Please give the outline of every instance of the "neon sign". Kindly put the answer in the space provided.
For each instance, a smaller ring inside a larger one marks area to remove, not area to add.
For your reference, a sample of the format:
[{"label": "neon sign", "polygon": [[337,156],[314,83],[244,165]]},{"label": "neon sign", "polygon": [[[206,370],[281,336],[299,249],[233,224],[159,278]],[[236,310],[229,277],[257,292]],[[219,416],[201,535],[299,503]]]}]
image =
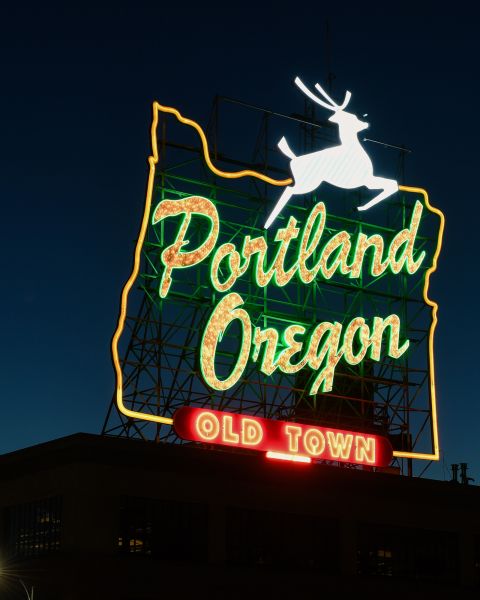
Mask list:
[{"label": "neon sign", "polygon": [[[379,202],[397,190],[421,196],[422,201],[416,201],[406,216],[406,221],[387,239],[380,229],[369,235],[361,231],[353,233],[346,228],[332,234],[329,225],[329,212],[324,202],[318,202],[299,218],[289,215],[274,229],[271,225],[292,195],[303,193],[300,188],[290,194],[274,216],[270,215],[269,231],[257,236],[246,230],[226,243],[219,243],[225,225],[213,200],[199,195],[163,199],[152,206],[155,173],[158,160],[157,127],[160,113],[174,115],[179,122],[195,129],[200,137],[206,164],[214,174],[229,179],[253,177],[273,186],[293,189],[300,178],[276,179],[252,170],[225,172],[216,167],[211,160],[205,135],[199,124],[182,116],[178,110],[154,102],[151,134],[152,154],[149,159],[150,171],[143,217],[135,252],[133,270],[123,290],[118,325],[112,340],[112,352],[116,375],[116,400],[119,411],[128,417],[168,425],[174,424],[172,416],[145,412],[125,404],[123,394],[123,376],[117,347],[125,325],[129,294],[139,273],[142,250],[148,228],[161,228],[165,222],[176,223],[176,234],[165,239],[161,251],[162,270],[158,285],[158,299],[167,302],[176,285],[176,278],[208,265],[210,280],[204,282],[215,294],[208,321],[203,324],[198,352],[199,376],[214,390],[230,390],[241,378],[248,364],[254,364],[266,378],[277,372],[294,374],[306,369],[312,373],[306,388],[311,395],[331,390],[338,365],[343,361],[347,365],[360,365],[364,360],[379,361],[383,355],[398,359],[405,355],[410,344],[401,312],[378,312],[367,318],[359,313],[345,321],[335,320],[302,321],[301,316],[281,325],[260,321],[260,313],[245,304],[239,282],[246,278],[259,289],[280,288],[292,285],[307,289],[340,277],[345,286],[361,281],[366,274],[377,280],[386,277],[409,277],[421,273],[423,278],[422,300],[431,308],[432,319],[428,334],[429,391],[432,420],[432,452],[393,451],[393,456],[437,460],[439,456],[433,346],[438,306],[428,296],[430,276],[436,269],[444,228],[444,215],[430,205],[426,191],[399,185],[391,179],[392,186],[369,187],[384,191],[373,199]],[[240,328],[239,348],[236,361],[227,374],[218,372],[216,365],[217,351],[225,332],[232,323]],[[421,220],[427,212],[437,215],[440,221],[437,244],[432,255],[427,255],[418,242]],[[191,233],[200,221],[203,238],[200,243],[190,243]],[[332,105],[333,120],[347,114],[343,105]],[[264,451],[291,456],[287,448],[264,447]],[[281,147],[288,157],[290,151],[286,142]],[[314,187],[332,179],[324,177]],[[338,429],[345,435],[358,435]],[[372,201],[359,209],[373,206]],[[304,455],[299,453],[295,457],[301,460]]]},{"label": "neon sign", "polygon": [[322,460],[351,463],[381,467],[388,466],[392,457],[392,448],[388,440],[381,436],[290,422],[274,420],[199,408],[183,407],[174,414],[174,427],[177,434],[183,439],[225,446],[235,447],[266,452],[269,457],[290,457],[299,459]]},{"label": "neon sign", "polygon": [[314,86],[323,99],[310,91],[297,76],[294,82],[309,99],[334,113],[328,120],[339,126],[340,145],[300,156],[295,156],[284,136],[277,146],[290,160],[290,168],[294,177],[294,184],[286,187],[264,225],[267,230],[293,195],[311,192],[318,188],[323,181],[344,189],[352,189],[364,186],[370,189],[383,191],[364,205],[357,208],[362,211],[367,210],[398,191],[399,187],[395,180],[374,176],[372,162],[358,139],[357,134],[369,127],[369,123],[359,120],[355,115],[344,110],[351,99],[351,93],[347,91],[343,102],[339,106],[318,83]]},{"label": "neon sign", "polygon": [[[397,359],[409,348],[409,340],[401,340],[399,315],[375,316],[369,325],[363,317],[355,317],[345,327],[339,322],[322,322],[309,328],[297,323],[290,324],[281,332],[272,327],[253,327],[250,316],[243,306],[244,302],[240,294],[231,290],[240,276],[251,270],[256,285],[263,288],[273,283],[280,287],[287,285],[296,276],[298,285],[309,285],[320,279],[330,279],[336,272],[350,279],[359,278],[363,273],[367,250],[373,249],[369,269],[372,276],[380,277],[389,269],[394,276],[403,271],[411,275],[417,272],[425,257],[425,252],[415,252],[415,242],[423,209],[421,202],[415,204],[409,227],[403,229],[396,234],[387,249],[383,237],[378,234],[370,236],[360,233],[353,242],[348,231],[340,231],[328,240],[323,239],[327,218],[326,205],[322,201],[313,207],[303,227],[291,216],[285,228],[278,228],[273,251],[263,237],[245,236],[240,252],[235,244],[229,243],[216,247],[221,225],[216,206],[207,198],[193,196],[177,200],[162,200],[153,212],[152,225],[159,225],[165,218],[174,217],[179,221],[176,239],[162,251],[161,258],[164,268],[159,287],[159,297],[166,298],[174,282],[174,270],[192,268],[207,260],[211,260],[211,283],[217,291],[225,293],[212,312],[204,331],[200,348],[200,367],[204,379],[214,390],[226,390],[235,385],[242,376],[249,359],[258,363],[261,372],[269,376],[277,369],[293,375],[306,367],[317,373],[309,389],[310,394],[332,391],[335,369],[341,358],[351,365],[357,365],[367,358],[380,361],[383,345],[390,357]],[[237,361],[228,377],[222,380],[216,375],[215,364],[217,345],[233,320],[241,325],[242,339]],[[199,247],[191,248],[188,239],[189,227],[195,215],[209,222],[208,232]],[[230,274],[222,280],[218,270],[221,263],[225,263]],[[284,348],[280,350],[280,339]]]}]

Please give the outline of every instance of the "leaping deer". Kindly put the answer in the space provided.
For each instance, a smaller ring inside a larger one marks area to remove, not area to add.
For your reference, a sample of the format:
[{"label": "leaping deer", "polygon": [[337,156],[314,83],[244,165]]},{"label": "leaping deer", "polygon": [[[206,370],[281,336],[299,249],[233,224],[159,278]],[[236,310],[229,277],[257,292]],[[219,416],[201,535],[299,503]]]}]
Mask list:
[{"label": "leaping deer", "polygon": [[352,189],[364,186],[373,190],[383,190],[378,195],[364,205],[358,207],[358,210],[366,210],[398,191],[398,185],[395,180],[374,176],[372,162],[360,143],[357,134],[368,127],[368,123],[359,120],[355,115],[344,110],[350,101],[351,94],[348,90],[341,105],[336,104],[317,82],[315,88],[328,102],[324,101],[309,90],[297,76],[295,83],[311,100],[334,113],[328,120],[339,125],[340,145],[297,157],[290,148],[284,136],[278,144],[279,149],[291,159],[290,167],[294,181],[293,185],[286,187],[265,224],[267,230],[293,195],[309,193],[325,182],[344,189]]}]

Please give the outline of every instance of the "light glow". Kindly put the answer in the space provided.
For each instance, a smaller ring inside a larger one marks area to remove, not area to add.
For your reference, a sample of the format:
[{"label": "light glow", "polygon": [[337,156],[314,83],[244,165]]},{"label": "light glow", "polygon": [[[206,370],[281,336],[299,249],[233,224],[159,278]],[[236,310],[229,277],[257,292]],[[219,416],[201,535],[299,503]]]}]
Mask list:
[{"label": "light glow", "polygon": [[[163,272],[159,290],[160,297],[165,299],[171,286],[173,270],[187,268],[199,264],[208,256],[214,247],[218,237],[220,225],[217,211],[213,203],[208,199],[197,196],[176,200],[164,200],[158,204],[153,215],[152,224],[156,225],[166,218],[179,215],[181,219],[175,242],[164,249],[161,255],[161,260],[165,268]],[[191,220],[193,213],[205,217],[210,223],[210,230],[206,239],[200,247],[187,252],[181,251],[184,247],[189,245],[189,241],[184,239]]]},{"label": "light glow", "polygon": [[286,187],[265,223],[265,229],[269,228],[293,195],[310,193],[317,189],[323,182],[345,189],[354,189],[364,186],[372,190],[382,190],[379,194],[357,210],[367,210],[399,190],[398,184],[395,180],[374,176],[372,162],[357,137],[359,132],[367,128],[369,124],[358,119],[355,115],[344,110],[352,95],[347,91],[343,103],[338,106],[317,82],[315,86],[323,99],[310,91],[297,76],[295,83],[304,94],[314,102],[334,113],[328,120],[338,125],[339,131],[340,145],[303,155],[297,156],[291,149],[285,137],[280,140],[278,147],[290,160],[290,167],[294,184]]},{"label": "light glow", "polygon": [[362,436],[357,436],[356,441],[355,460],[359,462],[364,462],[372,464],[376,463],[375,462],[375,447],[374,440],[370,438],[366,438]]},{"label": "light glow", "polygon": [[311,463],[312,459],[307,456],[295,455],[284,453],[269,451],[266,453],[266,457],[270,459],[288,461],[302,463]]},{"label": "light glow", "polygon": [[325,438],[324,434],[320,431],[314,428],[307,430],[304,435],[303,440],[304,447],[308,454],[314,457],[319,456],[324,453],[325,447]]},{"label": "light glow", "polygon": [[[336,458],[340,458],[346,459],[350,456],[353,440],[353,434],[335,433],[328,431],[326,435],[327,435],[328,442],[332,456]],[[360,436],[356,436],[357,440]]]},{"label": "light glow", "polygon": [[[281,332],[269,327],[264,330],[256,327],[253,332],[249,314],[242,306],[244,302],[239,293],[231,292],[225,295],[213,309],[203,335],[200,348],[200,365],[203,378],[213,389],[221,391],[229,389],[239,381],[247,365],[250,354],[253,361],[258,361],[260,370],[269,377],[276,369],[288,374],[295,374],[307,365],[318,373],[308,390],[311,395],[332,390],[336,365],[343,358],[350,365],[359,364],[368,353],[373,360],[380,361],[383,336],[388,326],[390,332],[387,354],[397,359],[405,353],[409,346],[409,339],[400,344],[400,317],[390,314],[386,318],[374,317],[371,329],[362,317],[356,317],[348,324],[323,322],[308,331],[305,325],[294,323]],[[347,261],[351,247],[350,234],[345,231],[338,233],[325,244],[316,265],[310,271],[306,266],[306,260],[315,250],[322,236],[326,219],[325,205],[321,202],[313,208],[307,220],[298,249],[297,259],[287,271],[283,265],[290,242],[297,237],[300,231],[295,218],[291,217],[286,228],[279,229],[275,238],[279,244],[270,267],[265,267],[268,245],[263,237],[252,239],[246,235],[241,253],[233,243],[220,245],[218,260],[215,246],[220,230],[220,221],[216,207],[210,200],[196,195],[179,200],[162,200],[154,211],[152,222],[155,226],[167,217],[176,217],[180,219],[175,240],[162,251],[161,258],[164,267],[159,288],[160,298],[166,298],[172,284],[172,274],[175,269],[191,268],[203,262],[213,253],[210,269],[213,287],[222,292],[233,286],[238,276],[246,272],[252,256],[256,253],[255,278],[258,287],[264,287],[273,279],[277,285],[285,285],[299,269],[301,281],[312,283],[311,274],[330,278],[338,268],[344,274],[360,276],[362,270],[357,264],[364,259],[369,240],[356,245],[354,261],[350,266]],[[422,208],[421,202],[416,202],[410,226],[394,236],[386,260],[380,262],[375,251],[371,269],[380,266],[385,270],[389,264],[395,274],[404,269],[412,274],[418,270],[425,256],[425,251],[414,257],[414,249]],[[233,321],[240,323],[242,335],[236,363],[228,377],[220,380],[215,371],[215,359],[218,344]],[[189,248],[188,229],[193,214],[210,220],[209,230],[197,248]],[[230,274],[224,282],[218,275],[219,263],[228,258]],[[353,348],[356,336],[360,339],[361,347],[355,354]],[[279,352],[280,343],[285,348]],[[374,241],[375,250],[380,246]]]},{"label": "light glow", "polygon": [[269,419],[234,413],[185,406],[176,411],[174,417],[175,432],[182,439],[223,446],[235,447],[282,454],[292,457],[307,457],[311,459],[363,464],[373,466],[389,466],[392,456],[392,447],[387,438],[375,434],[354,432],[320,426],[316,426]]},{"label": "light glow", "polygon": [[[175,240],[161,252],[161,261],[165,268],[159,288],[160,298],[166,298],[172,284],[172,275],[175,270],[195,267],[211,258],[210,275],[212,286],[219,292],[229,291],[251,266],[255,285],[263,288],[272,283],[280,287],[287,286],[296,274],[304,285],[312,284],[317,277],[329,280],[335,275],[348,275],[349,279],[360,279],[365,267],[373,277],[380,277],[389,269],[394,276],[404,271],[411,276],[418,271],[425,257],[425,252],[415,253],[415,247],[423,206],[419,201],[415,203],[409,227],[401,230],[394,236],[384,257],[385,243],[381,235],[375,234],[369,237],[360,232],[354,238],[348,231],[340,231],[329,239],[323,239],[327,217],[325,204],[321,201],[312,208],[301,230],[295,217],[290,217],[286,227],[277,230],[272,249],[263,236],[252,238],[246,235],[240,250],[234,243],[225,243],[216,248],[221,225],[217,209],[212,201],[199,195],[176,200],[164,199],[155,208],[152,220],[154,226],[167,218],[179,218],[179,224]],[[193,215],[206,219],[210,224],[209,231],[198,247],[190,248],[188,230]],[[227,265],[230,274],[222,279],[219,272],[222,264]],[[312,255],[318,255],[315,264],[308,268],[307,262]],[[370,247],[375,248],[369,262],[366,253]],[[296,252],[291,249],[292,242],[298,238]],[[354,250],[350,261],[349,257],[353,246]],[[291,263],[287,269],[285,262]]]},{"label": "light glow", "polygon": [[[123,398],[123,377],[118,350],[118,344],[124,330],[127,311],[129,293],[139,273],[141,252],[149,222],[156,165],[158,161],[157,131],[159,112],[174,114],[179,121],[195,128],[201,137],[205,160],[210,169],[219,176],[233,178],[251,175],[274,185],[282,186],[291,184],[292,180],[275,181],[259,173],[248,171],[242,171],[235,174],[230,174],[217,170],[210,161],[205,135],[198,124],[182,117],[176,109],[165,107],[156,102],[153,105],[153,116],[151,130],[152,155],[148,158],[149,174],[144,209],[134,254],[132,271],[122,290],[118,323],[112,339],[111,348],[116,380],[116,388],[115,393],[118,410],[129,418],[145,420],[167,425],[172,425],[173,419],[169,417],[132,410],[125,406]],[[432,308],[432,322],[429,330],[428,343],[429,378],[432,419],[433,453],[425,453],[394,451],[394,456],[401,458],[411,458],[427,460],[439,460],[439,454],[437,402],[435,384],[434,343],[434,335],[438,320],[438,304],[429,298],[428,293],[431,273],[436,272],[438,257],[442,248],[445,219],[441,211],[430,204],[427,192],[421,188],[406,186],[399,186],[400,191],[423,195],[425,209],[439,217],[440,225],[437,243],[431,266],[425,274],[423,290],[424,301]],[[299,275],[304,283],[310,283],[317,275],[306,267],[305,260],[312,256],[322,234],[322,227],[312,240],[308,234],[304,236],[304,251],[302,257],[303,261],[298,268]],[[374,245],[376,249],[372,263],[371,272],[375,276],[383,273],[386,267],[382,261],[383,249],[378,237],[370,236],[368,245]],[[406,261],[406,270],[410,273],[419,266],[419,261],[424,258],[421,254],[414,260]],[[357,269],[349,276],[355,276],[362,264],[365,251],[361,249],[358,254],[359,258],[355,263]],[[282,275],[279,269],[278,281],[283,282]],[[400,261],[396,261],[394,266],[397,270]],[[237,278],[232,277],[233,283],[229,284],[228,290]],[[371,461],[372,455],[371,450],[367,453]],[[322,202],[315,207],[320,211]],[[360,237],[356,244],[360,244]]]},{"label": "light glow", "polygon": [[299,443],[299,439],[302,433],[302,429],[300,426],[292,425],[285,425],[284,430],[288,438],[288,446],[289,452],[294,453],[298,453]]},{"label": "light glow", "polygon": [[[250,318],[246,310],[238,307],[243,305],[243,300],[238,293],[231,293],[224,296],[212,313],[205,329],[200,346],[200,365],[203,378],[214,390],[227,390],[237,383],[246,367],[250,351],[252,332]],[[237,361],[229,376],[223,380],[218,379],[215,370],[215,359],[217,347],[230,323],[236,320],[240,321],[242,333]]]},{"label": "light glow", "polygon": [[220,431],[220,424],[217,418],[214,414],[207,412],[203,412],[198,415],[195,422],[195,430],[199,437],[205,441],[209,441],[217,438]]},{"label": "light glow", "polygon": [[[342,337],[343,327],[341,323],[321,322],[306,336],[306,329],[303,325],[292,324],[283,331],[281,336],[283,349],[279,352],[279,332],[274,328],[263,329],[256,327],[253,332],[249,314],[243,307],[244,301],[239,294],[232,292],[223,297],[212,312],[203,335],[200,347],[200,365],[202,376],[209,386],[216,390],[228,390],[241,380],[251,354],[251,360],[259,362],[260,371],[269,376],[277,369],[288,374],[296,373],[306,366],[318,373],[309,387],[309,394],[316,394],[320,388],[323,393],[332,390],[336,366],[342,358],[348,363],[354,365],[359,364],[365,357],[369,348],[371,360],[380,361],[383,335],[389,327],[389,342],[387,346],[387,355],[397,359],[409,348],[409,339],[400,345],[400,318],[396,315],[390,315],[386,318],[374,317],[372,332],[363,318],[357,317],[349,323]],[[235,364],[228,376],[222,380],[218,378],[215,368],[215,361],[218,346],[230,324],[235,321],[239,322],[241,327],[240,346]],[[359,330],[362,346],[356,355],[353,350],[354,338]],[[296,355],[302,356],[298,362],[292,363],[291,358]]]},{"label": "light glow", "polygon": [[433,453],[427,453],[394,451],[394,456],[401,458],[413,458],[425,460],[439,460],[440,456],[438,425],[437,398],[436,394],[435,377],[434,333],[438,322],[438,304],[434,301],[430,299],[428,295],[431,275],[437,270],[438,258],[442,247],[445,224],[445,216],[441,210],[431,205],[429,199],[427,191],[422,188],[407,186],[400,186],[399,189],[406,192],[422,194],[426,208],[431,212],[439,217],[440,223],[437,244],[432,261],[432,265],[427,271],[424,278],[423,297],[425,303],[432,307],[432,322],[429,330],[428,343],[429,381],[432,417],[432,438]]},{"label": "light glow", "polygon": [[[206,137],[202,127],[195,121],[184,117],[177,109],[159,104],[157,101],[153,103],[154,113],[158,118],[158,112],[161,112],[174,115],[181,123],[189,126],[195,129],[200,137],[205,161],[207,165],[213,173],[224,178],[232,179],[236,179],[244,177],[253,177],[275,186],[281,186],[288,185],[292,182],[291,178],[281,180],[277,180],[252,170],[244,170],[236,172],[226,172],[221,170],[216,167],[211,160]],[[157,152],[156,140],[155,136],[155,147],[154,152]],[[157,153],[157,161],[158,159],[158,151]]]}]

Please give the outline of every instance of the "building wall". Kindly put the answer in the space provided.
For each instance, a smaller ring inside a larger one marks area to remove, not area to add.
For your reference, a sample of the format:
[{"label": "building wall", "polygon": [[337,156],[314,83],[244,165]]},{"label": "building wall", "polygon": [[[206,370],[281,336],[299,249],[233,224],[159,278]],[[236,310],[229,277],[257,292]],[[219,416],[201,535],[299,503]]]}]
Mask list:
[{"label": "building wall", "polygon": [[[267,461],[262,455],[237,453],[78,434],[0,457],[1,554],[5,563],[35,586],[35,600],[46,598],[158,598],[162,587],[182,597],[193,597],[203,591],[216,598],[307,596],[320,591],[373,591],[391,596],[433,593],[447,597],[457,590],[473,595],[478,583],[480,520],[478,513],[480,488],[325,465],[309,465]],[[28,504],[30,519],[40,531],[24,557],[12,545],[12,516]],[[44,553],[44,539],[49,517],[31,510],[33,506],[45,507],[46,498],[61,498],[60,548]],[[8,593],[15,599],[15,582],[13,577]]]}]

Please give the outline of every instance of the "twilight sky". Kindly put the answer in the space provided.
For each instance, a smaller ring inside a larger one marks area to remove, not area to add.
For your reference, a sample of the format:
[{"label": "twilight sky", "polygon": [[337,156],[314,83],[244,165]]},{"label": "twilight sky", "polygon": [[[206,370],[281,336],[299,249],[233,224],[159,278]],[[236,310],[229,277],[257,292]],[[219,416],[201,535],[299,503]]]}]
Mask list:
[{"label": "twilight sky", "polygon": [[301,110],[302,104],[291,80],[298,74],[306,81],[326,81],[325,22],[328,17],[332,34],[330,53],[336,94],[341,99],[346,88],[353,92],[356,113],[368,113],[371,137],[413,149],[406,166],[406,183],[428,189],[432,203],[442,209],[448,222],[438,272],[432,277],[430,295],[441,305],[435,343],[442,461],[427,473],[442,479],[449,463],[464,461],[471,465],[470,475],[480,481],[478,365],[478,283],[476,267],[479,216],[477,181],[479,154],[478,14],[468,11],[467,3],[457,2],[454,11],[442,12],[437,3],[341,3],[339,10],[332,10],[333,3],[311,2],[301,5],[278,2],[232,4],[207,2],[191,5],[122,3],[110,8],[77,4],[23,6],[3,12],[0,22],[1,109],[1,316],[0,453],[79,431],[99,432],[112,394],[114,379],[108,346],[116,324],[119,295],[130,268],[132,251],[144,200],[152,100],[176,106],[186,115],[206,125],[215,92],[287,113]]}]

